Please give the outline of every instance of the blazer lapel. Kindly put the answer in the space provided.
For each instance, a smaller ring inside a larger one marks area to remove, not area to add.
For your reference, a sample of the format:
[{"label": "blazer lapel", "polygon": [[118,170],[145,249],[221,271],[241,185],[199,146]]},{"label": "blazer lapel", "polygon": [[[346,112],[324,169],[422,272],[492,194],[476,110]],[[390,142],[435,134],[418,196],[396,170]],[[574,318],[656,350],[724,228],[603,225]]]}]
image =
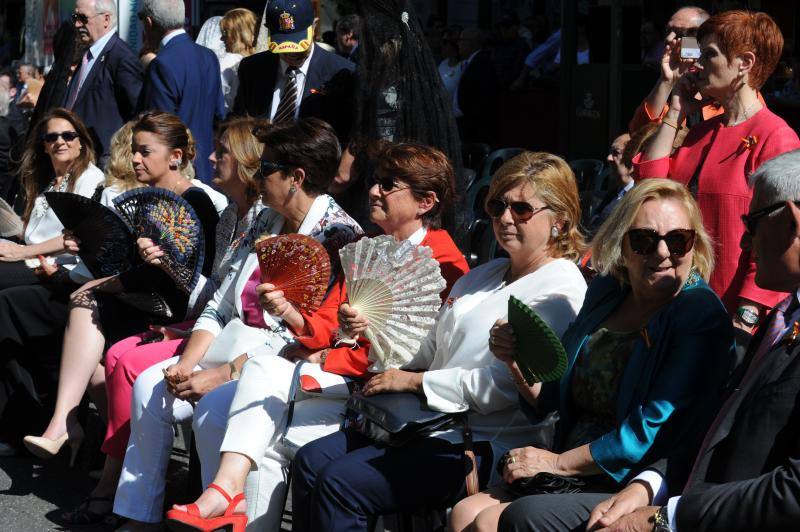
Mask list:
[{"label": "blazer lapel", "polygon": [[318,89],[322,82],[320,74],[321,67],[322,55],[319,48],[315,48],[310,61],[303,92],[301,100],[301,106],[303,101],[311,94],[311,89]]},{"label": "blazer lapel", "polygon": [[254,109],[259,109],[264,101],[264,111],[260,117],[270,119],[270,115],[275,88],[277,81],[277,71],[280,61],[277,55],[270,52],[265,52],[263,59],[263,63],[258,67],[262,74],[254,79],[252,86],[251,96],[253,100],[250,107]]},{"label": "blazer lapel", "polygon": [[104,67],[105,60],[107,55],[114,46],[118,37],[114,33],[94,61],[92,67],[82,85],[79,91],[73,108],[78,106],[87,93],[89,88],[94,84],[98,77],[100,72]]}]

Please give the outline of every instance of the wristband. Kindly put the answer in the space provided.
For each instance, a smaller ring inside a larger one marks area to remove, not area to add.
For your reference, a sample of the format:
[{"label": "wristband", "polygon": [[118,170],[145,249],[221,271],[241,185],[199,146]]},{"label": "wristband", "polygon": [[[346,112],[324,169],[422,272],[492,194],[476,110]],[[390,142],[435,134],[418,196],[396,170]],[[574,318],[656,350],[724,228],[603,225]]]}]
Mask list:
[{"label": "wristband", "polygon": [[751,309],[746,307],[739,307],[737,310],[737,315],[741,321],[745,324],[750,327],[754,326],[758,323],[759,319],[759,314]]},{"label": "wristband", "polygon": [[677,131],[681,129],[682,128],[678,125],[677,121],[674,122],[665,117],[665,118],[662,119],[662,124],[664,124],[675,129]]}]

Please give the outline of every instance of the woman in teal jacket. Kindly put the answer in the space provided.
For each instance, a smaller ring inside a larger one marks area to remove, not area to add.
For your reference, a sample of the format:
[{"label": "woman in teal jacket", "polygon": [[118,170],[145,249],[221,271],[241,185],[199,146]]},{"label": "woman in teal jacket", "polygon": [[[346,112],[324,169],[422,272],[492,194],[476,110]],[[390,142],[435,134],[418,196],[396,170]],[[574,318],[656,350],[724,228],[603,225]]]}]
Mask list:
[{"label": "woman in teal jacket", "polygon": [[[507,364],[521,391],[523,409],[535,423],[554,410],[560,415],[552,451],[534,447],[510,450],[503,469],[504,484],[460,502],[451,513],[451,530],[496,530],[500,513],[521,494],[519,481],[543,473],[578,478],[585,483],[581,495],[534,495],[515,500],[515,510],[531,508],[531,531],[544,529],[560,521],[541,522],[532,508],[548,507],[548,515],[557,514],[565,496],[572,498],[568,511],[574,513],[576,496],[587,519],[593,506],[640,472],[641,467],[677,450],[693,457],[720,404],[725,382],[735,363],[732,322],[723,305],[705,281],[713,268],[712,244],[703,227],[697,205],[684,186],[665,180],[653,180],[639,184],[623,200],[595,237],[593,263],[601,275],[590,284],[582,310],[561,339],[569,358],[567,371],[559,382],[527,386],[512,356],[517,347],[510,325],[499,321],[493,329],[489,343],[495,355]],[[671,461],[670,485],[684,485],[692,462]]]}]

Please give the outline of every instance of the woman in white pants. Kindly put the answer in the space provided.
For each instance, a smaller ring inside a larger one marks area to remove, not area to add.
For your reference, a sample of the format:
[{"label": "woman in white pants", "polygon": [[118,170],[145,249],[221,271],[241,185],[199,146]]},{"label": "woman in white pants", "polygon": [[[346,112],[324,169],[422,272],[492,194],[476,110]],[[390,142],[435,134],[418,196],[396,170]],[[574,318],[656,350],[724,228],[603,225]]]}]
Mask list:
[{"label": "woman in white pants", "polygon": [[[341,150],[332,128],[320,120],[308,119],[294,123],[274,125],[256,134],[265,146],[260,171],[257,175],[263,203],[272,208],[263,211],[240,246],[229,273],[197,321],[182,355],[160,363],[142,372],[134,385],[132,402],[131,433],[114,504],[114,512],[130,519],[128,529],[148,529],[147,524],[161,522],[166,469],[174,435],[174,424],[190,420],[193,413],[193,402],[224,382],[236,379],[239,371],[249,357],[260,353],[276,354],[299,337],[330,336],[330,331],[316,331],[314,316],[302,314],[282,298],[282,293],[269,284],[261,284],[257,256],[251,252],[253,241],[261,234],[297,233],[309,235],[321,242],[333,257],[338,257],[338,248],[360,236],[361,228],[324,191],[337,170]],[[271,313],[263,311],[261,299],[279,303],[270,306]]]},{"label": "woman in white pants", "polygon": [[[346,394],[335,397],[326,394],[308,398],[301,393],[294,405],[290,426],[284,439],[296,365],[284,358],[266,355],[252,358],[245,365],[237,385],[226,384],[209,393],[198,403],[193,421],[204,483],[211,486],[197,501],[192,519],[186,519],[186,506],[176,506],[167,515],[167,519],[209,527],[222,525],[227,505],[240,513],[244,511],[244,503],[229,503],[219,490],[232,494],[244,492],[249,530],[278,530],[285,497],[287,468],[297,449],[308,443],[338,430],[343,418]],[[447,281],[447,291],[469,268],[447,232],[440,228],[441,205],[449,205],[454,192],[452,167],[446,156],[436,149],[418,144],[404,143],[382,145],[373,155],[375,171],[369,191],[370,219],[395,238],[430,247]],[[343,381],[339,376],[364,377],[367,370],[367,344],[360,349],[334,348],[325,351],[322,367],[306,364],[302,370],[315,370],[317,380]],[[342,285],[343,319],[358,315],[343,303],[346,299]],[[308,362],[318,362],[317,355],[308,358]],[[336,298],[330,296],[325,304],[332,304]]]}]

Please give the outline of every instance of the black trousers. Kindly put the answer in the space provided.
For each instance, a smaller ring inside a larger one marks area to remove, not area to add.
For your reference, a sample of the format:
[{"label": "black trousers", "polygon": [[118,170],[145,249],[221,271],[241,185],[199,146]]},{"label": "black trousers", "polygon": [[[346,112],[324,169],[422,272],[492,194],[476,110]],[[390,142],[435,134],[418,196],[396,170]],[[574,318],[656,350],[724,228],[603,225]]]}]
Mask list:
[{"label": "black trousers", "polygon": [[580,493],[560,495],[534,495],[521,498],[513,502],[501,515],[497,532],[564,532],[569,531],[582,532],[586,530],[586,524],[592,511],[596,505],[610,497],[611,493]]}]

